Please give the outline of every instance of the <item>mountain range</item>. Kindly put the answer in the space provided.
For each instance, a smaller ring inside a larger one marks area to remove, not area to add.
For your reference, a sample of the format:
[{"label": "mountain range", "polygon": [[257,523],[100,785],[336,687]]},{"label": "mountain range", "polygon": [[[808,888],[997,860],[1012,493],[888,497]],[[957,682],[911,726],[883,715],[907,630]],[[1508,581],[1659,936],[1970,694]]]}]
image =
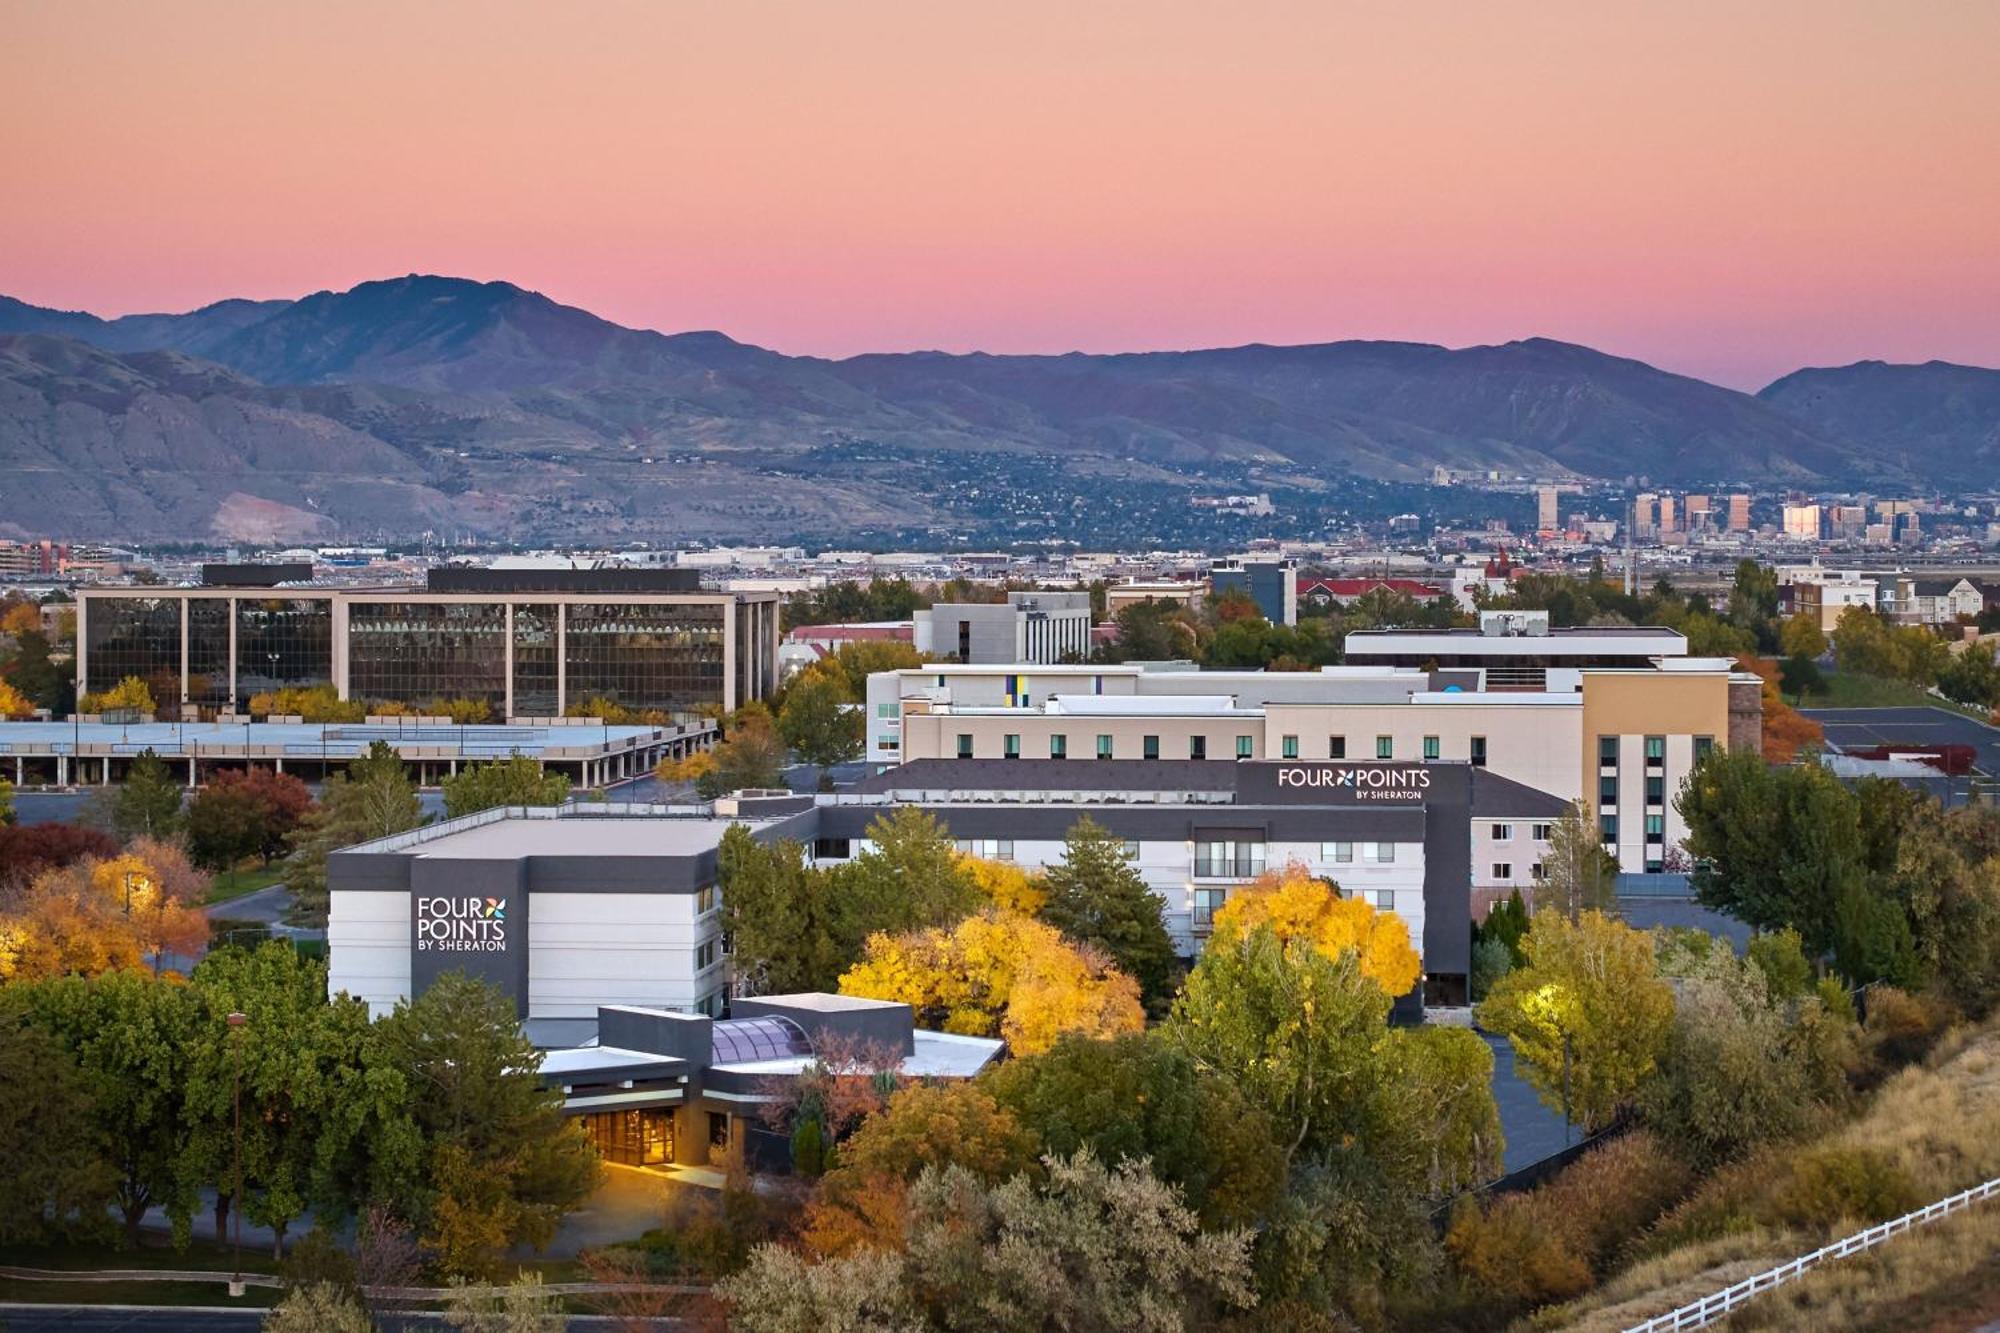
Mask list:
[{"label": "mountain range", "polygon": [[1103,355],[868,354],[841,360],[789,356],[708,332],[669,334],[626,328],[507,283],[413,275],[287,301],[228,300],[183,314],[102,318],[0,298],[0,533],[167,540],[295,541],[451,531],[518,540],[747,539],[930,530],[963,532],[998,495],[1035,507],[1025,488],[1062,481],[1064,501],[1044,523],[1049,535],[1089,539],[1094,508],[1238,484],[1307,492],[1344,480],[1422,481],[1434,466],[1683,485],[1783,483],[1896,487],[1989,484],[2000,471],[2000,371],[1936,363],[1799,370],[1753,396],[1547,338],[1460,349],[1392,341]]}]

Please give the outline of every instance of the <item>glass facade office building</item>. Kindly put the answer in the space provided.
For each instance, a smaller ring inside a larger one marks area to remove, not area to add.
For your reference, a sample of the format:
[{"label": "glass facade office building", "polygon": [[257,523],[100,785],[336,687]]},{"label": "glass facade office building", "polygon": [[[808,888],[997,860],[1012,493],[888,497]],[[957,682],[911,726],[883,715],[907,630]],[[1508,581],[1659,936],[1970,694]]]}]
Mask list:
[{"label": "glass facade office building", "polygon": [[163,713],[181,704],[216,710],[242,709],[259,692],[331,684],[342,699],[415,705],[450,699],[482,699],[496,718],[544,718],[578,713],[599,699],[639,713],[692,714],[706,706],[728,709],[771,695],[777,684],[778,603],[775,594],[657,593],[580,588],[576,594],[438,592],[281,588],[90,589],[79,598],[80,646],[77,668],[80,691],[100,692],[133,675],[145,679]]}]

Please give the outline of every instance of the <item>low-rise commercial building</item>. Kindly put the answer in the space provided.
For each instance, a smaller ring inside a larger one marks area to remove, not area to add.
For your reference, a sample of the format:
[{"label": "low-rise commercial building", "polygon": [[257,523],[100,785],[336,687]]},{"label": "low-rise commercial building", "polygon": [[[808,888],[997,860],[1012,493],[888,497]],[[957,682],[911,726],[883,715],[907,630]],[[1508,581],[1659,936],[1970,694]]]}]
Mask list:
[{"label": "low-rise commercial building", "polygon": [[914,648],[940,659],[962,663],[1050,664],[1082,660],[1090,654],[1092,620],[1089,592],[1011,592],[1004,603],[940,603],[914,614]]},{"label": "low-rise commercial building", "polygon": [[705,592],[692,570],[433,570],[427,588],[316,586],[303,566],[274,582],[267,567],[215,567],[202,587],[98,587],[79,592],[76,677],[79,693],[107,690],[128,676],[147,680],[161,708],[240,711],[261,691],[331,685],[341,699],[417,704],[440,698],[481,700],[506,720],[556,718],[600,699],[635,712],[692,715],[706,709],[732,710],[777,688],[778,594]]}]

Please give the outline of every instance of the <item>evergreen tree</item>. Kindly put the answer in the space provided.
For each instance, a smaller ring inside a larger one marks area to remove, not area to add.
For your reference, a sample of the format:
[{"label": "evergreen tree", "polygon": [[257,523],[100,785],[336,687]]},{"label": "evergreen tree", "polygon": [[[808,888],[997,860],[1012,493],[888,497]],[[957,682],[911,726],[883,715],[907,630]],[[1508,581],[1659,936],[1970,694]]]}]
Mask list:
[{"label": "evergreen tree", "polygon": [[442,783],[446,817],[455,818],[498,806],[561,806],[570,791],[570,778],[545,769],[535,759],[516,753],[505,761],[473,765],[445,778]]},{"label": "evergreen tree", "polygon": [[1177,958],[1162,916],[1162,902],[1125,858],[1122,841],[1087,816],[1077,821],[1067,835],[1063,861],[1046,872],[1047,897],[1040,914],[1042,919],[1075,940],[1097,946],[1139,984],[1147,1007],[1157,1009],[1171,999]]},{"label": "evergreen tree", "polygon": [[331,852],[358,843],[416,829],[424,822],[415,787],[398,753],[380,739],[350,763],[346,773],[334,775],[326,782],[319,805],[295,832],[292,841],[293,850],[285,865],[285,882],[293,896],[296,912],[307,921],[324,922],[327,909],[326,861]]},{"label": "evergreen tree", "polygon": [[124,783],[118,787],[112,801],[111,823],[122,841],[138,837],[170,838],[182,826],[184,788],[155,751],[149,747],[134,758]]}]

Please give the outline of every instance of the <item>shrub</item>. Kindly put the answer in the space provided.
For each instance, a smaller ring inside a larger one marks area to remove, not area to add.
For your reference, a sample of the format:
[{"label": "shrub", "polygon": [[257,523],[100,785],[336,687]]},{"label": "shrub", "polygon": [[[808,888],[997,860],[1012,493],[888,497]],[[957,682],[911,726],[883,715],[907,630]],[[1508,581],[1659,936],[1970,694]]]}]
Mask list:
[{"label": "shrub", "polygon": [[331,1285],[317,1284],[294,1288],[264,1319],[261,1326],[264,1333],[373,1333],[374,1323],[351,1294]]},{"label": "shrub", "polygon": [[1683,1246],[1750,1231],[1762,1225],[1769,1192],[1786,1167],[1780,1150],[1772,1147],[1717,1169],[1688,1197],[1661,1216],[1631,1249],[1635,1257],[1663,1255]]},{"label": "shrub", "polygon": [[1456,1208],[1444,1243],[1460,1274],[1490,1301],[1525,1307],[1571,1298],[1589,1288],[1592,1279],[1589,1263],[1573,1249],[1562,1228],[1550,1227],[1531,1195],[1508,1195],[1483,1206],[1468,1198]]},{"label": "shrub", "polygon": [[1472,949],[1470,981],[1470,997],[1475,1003],[1484,999],[1494,984],[1512,970],[1514,958],[1506,940],[1495,938],[1481,938]]},{"label": "shrub", "polygon": [[1804,1153],[1793,1160],[1789,1179],[1781,1186],[1771,1204],[1777,1219],[1798,1226],[1826,1229],[1847,1219],[1873,1223],[1888,1220],[1920,1206],[1923,1201],[1909,1174],[1886,1153],[1868,1148],[1827,1146]]},{"label": "shrub", "polygon": [[1921,1060],[1955,1017],[1948,1005],[1928,994],[1912,994],[1887,985],[1870,989],[1865,998],[1866,1018],[1863,1027],[1863,1047],[1866,1054],[1885,1071]]}]

